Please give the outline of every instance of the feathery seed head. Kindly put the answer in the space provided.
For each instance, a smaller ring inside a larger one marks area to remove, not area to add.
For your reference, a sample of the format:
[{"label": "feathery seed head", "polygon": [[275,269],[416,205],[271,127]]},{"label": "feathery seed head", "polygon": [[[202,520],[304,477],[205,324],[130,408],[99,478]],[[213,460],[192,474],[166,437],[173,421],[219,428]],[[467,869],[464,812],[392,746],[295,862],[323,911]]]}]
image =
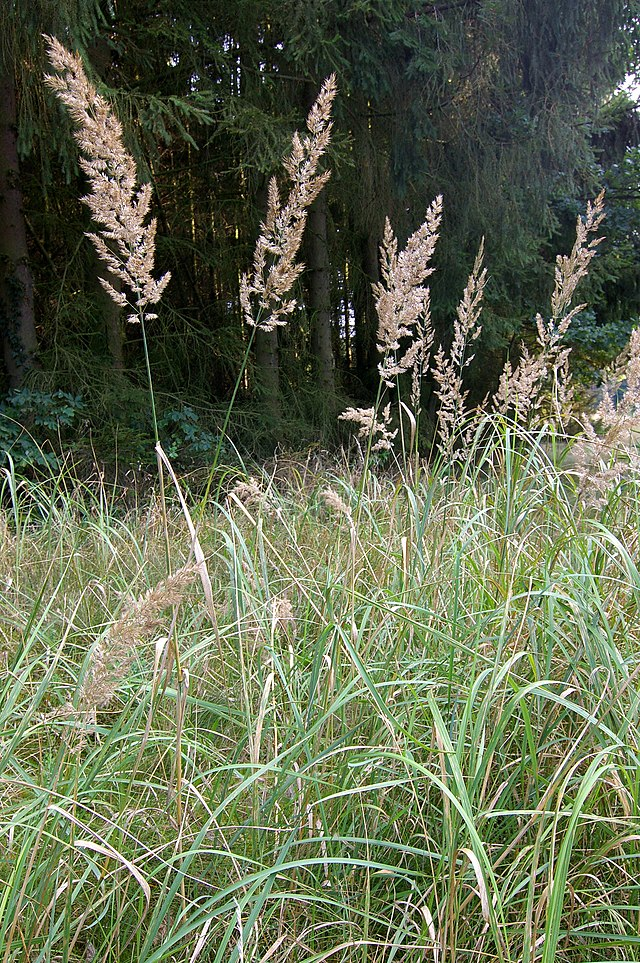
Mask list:
[{"label": "feathery seed head", "polygon": [[[463,371],[472,361],[475,355],[467,353],[470,344],[478,338],[482,330],[479,321],[482,305],[482,300],[488,272],[482,266],[484,255],[484,239],[482,239],[474,265],[458,307],[455,321],[453,342],[448,357],[441,346],[435,356],[432,372],[439,387],[436,393],[440,403],[438,414],[438,432],[441,451],[451,457],[462,458],[465,454],[465,448],[470,441],[470,430],[463,437],[459,433],[467,414],[466,401],[469,392],[463,390]],[[463,446],[454,452],[456,440],[463,442]]]},{"label": "feathery seed head", "polygon": [[120,683],[125,677],[135,657],[137,649],[143,639],[161,626],[161,613],[181,601],[187,588],[198,576],[198,566],[185,566],[166,578],[130,604],[111,627],[106,636],[96,647],[89,668],[81,686],[78,703],[80,710],[85,711],[106,706],[117,692]]},{"label": "feathery seed head", "polygon": [[352,515],[351,510],[342,497],[333,489],[328,487],[324,489],[320,492],[320,497],[326,506],[334,510],[350,519]]},{"label": "feathery seed head", "polygon": [[[392,389],[399,376],[410,371],[412,380],[411,399],[415,416],[419,411],[421,378],[428,365],[429,355],[434,338],[430,309],[430,289],[424,282],[434,271],[430,264],[436,246],[442,214],[442,197],[438,196],[428,208],[424,222],[409,238],[404,249],[398,254],[398,241],[387,217],[380,251],[382,282],[372,285],[378,318],[377,347],[383,358],[378,367],[382,383]],[[371,451],[390,450],[398,432],[390,430],[390,404],[386,405],[380,421],[376,420],[376,408],[362,409],[347,408],[338,419],[357,423],[359,437],[377,437]]]},{"label": "feathery seed head", "polygon": [[376,420],[376,411],[375,407],[363,409],[348,408],[338,416],[339,420],[352,422],[358,425],[358,436],[364,438],[379,436],[371,448],[373,452],[385,450],[391,450],[393,441],[397,434],[397,430],[391,431],[389,426],[391,422],[390,404],[387,404],[382,413],[381,421]]},{"label": "feathery seed head", "polygon": [[308,135],[301,137],[297,132],[293,134],[291,154],[282,162],[292,184],[286,203],[282,205],[276,179],[272,178],[269,185],[267,213],[255,249],[252,272],[243,275],[240,285],[240,301],[247,324],[265,331],[271,331],[286,324],[296,305],[296,300],[287,296],[305,266],[296,261],[303,235],[309,208],[329,179],[329,172],[318,173],[319,163],[329,144],[332,129],[331,108],[337,91],[335,77],[331,75],[323,84],[317,99],[310,111],[307,120]]},{"label": "feathery seed head", "polygon": [[569,367],[570,348],[564,346],[563,340],[575,316],[584,308],[584,303],[570,308],[579,282],[585,277],[602,237],[591,237],[600,227],[604,218],[604,191],[592,203],[588,201],[585,218],[578,217],[575,241],[570,255],[559,255],[556,259],[554,291],[551,300],[551,317],[547,321],[540,314],[536,314],[538,352],[533,356],[523,345],[520,361],[514,370],[508,360],[501,376],[498,390],[493,399],[494,410],[505,413],[510,409],[516,410],[520,419],[541,407],[543,386],[550,381],[553,411],[561,417],[568,413],[572,400]]},{"label": "feathery seed head", "polygon": [[90,182],[91,191],[81,200],[87,205],[101,232],[88,234],[100,258],[106,263],[111,273],[125,284],[132,294],[131,300],[103,278],[101,283],[116,303],[132,310],[129,320],[138,321],[143,317],[153,317],[146,310],[148,306],[158,303],[170,279],[169,272],[156,280],[154,274],[156,219],[148,220],[151,202],[151,184],[145,184],[136,190],[137,171],[134,159],[124,147],[122,126],[105,100],[87,78],[81,59],[78,55],[70,52],[55,38],[47,37],[49,58],[55,73],[45,77],[45,81],[68,110],[77,127],[74,137],[83,155],[78,163]]},{"label": "feathery seed head", "polygon": [[424,223],[409,239],[403,251],[398,254],[398,244],[388,219],[386,220],[381,250],[381,267],[382,281],[373,287],[378,318],[377,348],[384,358],[379,367],[381,378],[389,387],[393,386],[395,378],[415,365],[419,353],[414,342],[400,357],[401,340],[415,337],[418,326],[421,325],[421,350],[423,355],[427,354],[434,339],[430,319],[430,289],[424,283],[434,270],[430,265],[436,245],[442,213],[442,196],[437,196],[428,209]]}]

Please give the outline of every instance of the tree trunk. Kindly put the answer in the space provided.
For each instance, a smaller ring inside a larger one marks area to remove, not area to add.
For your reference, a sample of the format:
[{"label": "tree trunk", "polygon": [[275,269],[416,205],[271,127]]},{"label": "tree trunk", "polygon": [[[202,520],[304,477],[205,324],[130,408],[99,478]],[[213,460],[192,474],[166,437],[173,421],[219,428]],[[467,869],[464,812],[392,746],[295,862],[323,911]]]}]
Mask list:
[{"label": "tree trunk", "polygon": [[306,255],[308,282],[308,307],[311,318],[311,348],[315,363],[317,384],[325,401],[331,402],[335,395],[335,367],[332,342],[331,283],[328,247],[327,222],[327,194],[323,190],[309,210],[306,232]]},{"label": "tree trunk", "polygon": [[354,281],[355,345],[357,375],[362,384],[375,391],[378,379],[377,366],[379,358],[376,346],[377,320],[372,285],[380,280],[378,247],[379,239],[371,229],[362,240],[360,248],[360,270]]},{"label": "tree trunk", "polygon": [[14,80],[9,70],[0,74],[0,330],[2,337],[6,375],[9,388],[20,387],[28,370],[33,366],[37,346],[34,307],[33,282],[28,256],[26,224],[24,217],[17,146],[17,112]]},{"label": "tree trunk", "polygon": [[124,371],[124,337],[122,315],[122,308],[113,299],[101,284],[100,279],[106,280],[116,291],[120,291],[122,287],[121,279],[112,274],[107,265],[94,251],[97,294],[101,317],[103,322],[106,345],[113,368],[118,371]]},{"label": "tree trunk", "polygon": [[255,355],[258,390],[267,416],[273,421],[275,435],[279,432],[279,424],[281,417],[279,365],[278,350],[278,333],[277,328],[268,332],[259,329],[256,331],[255,348]]}]

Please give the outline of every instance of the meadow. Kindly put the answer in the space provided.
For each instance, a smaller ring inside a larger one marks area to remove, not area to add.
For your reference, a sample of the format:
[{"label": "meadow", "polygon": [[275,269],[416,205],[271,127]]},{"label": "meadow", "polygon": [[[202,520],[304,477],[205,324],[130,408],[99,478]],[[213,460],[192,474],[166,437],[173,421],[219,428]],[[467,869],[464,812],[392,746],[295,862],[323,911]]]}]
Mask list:
[{"label": "meadow", "polygon": [[[125,515],[100,491],[66,490],[64,477],[37,488],[4,478],[1,563],[2,737],[0,764],[2,960],[7,961],[318,960],[630,960],[639,958],[638,610],[640,575],[635,561],[639,513],[637,477],[621,481],[597,508],[580,500],[570,474],[554,466],[540,437],[496,423],[487,426],[470,466],[453,474],[445,464],[408,482],[289,465],[280,482],[273,474],[233,481],[204,507],[198,530],[211,581],[213,610],[205,604],[182,507],[170,498],[165,519],[157,500]],[[166,574],[166,535],[175,568]]]},{"label": "meadow", "polygon": [[[596,251],[601,198],[579,219],[573,252],[557,259],[550,318],[537,317],[537,347],[506,366],[498,389],[483,412],[467,411],[464,375],[477,336],[485,278],[481,251],[459,305],[450,351],[432,351],[427,277],[441,219],[438,198],[402,251],[388,224],[382,246],[383,282],[376,288],[381,386],[376,406],[342,413],[358,426],[360,446],[348,459],[278,458],[267,468],[225,470],[218,450],[204,488],[177,477],[157,438],[158,483],[131,508],[106,482],[82,480],[69,466],[37,478],[18,474],[9,455],[0,479],[0,963],[194,963],[318,963],[322,961],[572,963],[640,959],[639,604],[640,473],[634,435],[640,403],[640,335],[634,334],[600,403],[598,429],[570,414],[569,354],[561,340],[577,310],[574,293]],[[83,76],[80,61],[52,42],[52,82],[81,129],[97,250],[133,294],[122,295],[142,329],[169,278],[154,280],[149,189],[135,190],[135,166],[122,147],[117,123]],[[295,141],[285,167],[294,186],[283,204],[274,185],[252,272],[242,282],[248,329],[286,324],[306,208],[327,180],[316,168],[330,135],[331,80],[309,115],[308,135]],[[418,449],[421,383],[428,375],[436,383],[440,417],[428,459]],[[627,391],[615,406],[616,384]]]}]

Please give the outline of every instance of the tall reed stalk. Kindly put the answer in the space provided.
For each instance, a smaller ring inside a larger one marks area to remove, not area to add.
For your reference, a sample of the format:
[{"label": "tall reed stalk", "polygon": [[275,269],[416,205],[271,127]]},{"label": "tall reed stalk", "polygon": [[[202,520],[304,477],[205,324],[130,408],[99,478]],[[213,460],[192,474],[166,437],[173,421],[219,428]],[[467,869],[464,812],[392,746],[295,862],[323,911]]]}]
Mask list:
[{"label": "tall reed stalk", "polygon": [[50,62],[55,72],[45,78],[47,84],[66,107],[75,125],[74,136],[81,153],[79,163],[89,182],[90,192],[82,198],[99,229],[88,234],[100,259],[125,288],[117,288],[108,280],[100,276],[100,282],[116,304],[128,311],[127,322],[141,326],[155,440],[158,444],[158,426],[147,338],[147,322],[157,316],[150,308],[158,304],[170,279],[169,271],[158,279],[154,278],[156,219],[150,217],[152,187],[148,182],[137,188],[137,171],[135,161],[125,147],[122,126],[105,99],[88,79],[80,57],[66,49],[55,37],[47,39]]},{"label": "tall reed stalk", "polygon": [[[158,429],[158,421],[148,342],[147,323],[158,316],[151,308],[158,304],[170,279],[169,271],[157,280],[154,276],[156,220],[150,216],[152,189],[148,182],[137,188],[137,171],[134,159],[125,147],[122,126],[107,102],[88,79],[80,57],[66,49],[56,38],[50,37],[47,42],[50,62],[55,72],[44,79],[67,109],[75,125],[74,136],[81,152],[79,163],[89,182],[90,192],[81,199],[89,209],[99,231],[87,232],[99,258],[122,285],[116,288],[107,278],[100,277],[100,282],[117,305],[128,310],[127,322],[140,325],[148,384],[160,488],[160,502],[164,523],[167,574],[171,580],[171,551],[168,530],[163,458]],[[171,659],[175,665],[179,689],[186,692],[187,677],[174,634],[171,630],[167,643]],[[182,823],[181,726],[178,714],[176,753],[176,798],[178,823]],[[98,665],[100,650],[96,650],[92,678],[99,678],[102,671]],[[111,650],[106,659],[117,665],[117,658]],[[202,563],[201,574],[206,589],[208,577]]]},{"label": "tall reed stalk", "polygon": [[305,266],[298,258],[309,209],[329,179],[330,171],[320,171],[320,164],[329,146],[332,130],[331,111],[337,90],[335,76],[331,75],[324,82],[316,100],[309,112],[306,124],[307,132],[303,137],[296,131],[293,136],[291,152],[283,159],[283,167],[290,183],[286,201],[282,201],[276,176],[269,181],[267,210],[255,248],[252,269],[242,275],[240,286],[240,300],[245,322],[250,332],[245,351],[221,428],[200,510],[205,509],[239,389],[245,374],[257,331],[270,332],[286,326],[298,304],[291,292]]}]

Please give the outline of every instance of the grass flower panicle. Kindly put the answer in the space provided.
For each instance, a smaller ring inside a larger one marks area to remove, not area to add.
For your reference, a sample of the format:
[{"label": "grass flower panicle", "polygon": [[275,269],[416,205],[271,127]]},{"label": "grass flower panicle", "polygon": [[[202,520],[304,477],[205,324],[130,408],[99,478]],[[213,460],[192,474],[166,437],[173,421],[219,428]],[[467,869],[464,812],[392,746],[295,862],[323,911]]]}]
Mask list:
[{"label": "grass flower panicle", "polygon": [[392,431],[390,427],[391,421],[391,408],[389,402],[381,413],[380,421],[378,418],[378,413],[375,406],[367,409],[349,407],[337,417],[341,420],[358,424],[358,436],[365,439],[369,438],[373,439],[372,452],[391,450],[393,446],[393,441],[397,434],[397,429]]},{"label": "grass flower panicle", "polygon": [[459,430],[465,422],[467,392],[463,387],[463,371],[473,362],[474,355],[469,353],[469,346],[480,336],[482,328],[479,323],[487,272],[482,266],[484,255],[484,239],[480,245],[473,269],[458,307],[454,327],[454,335],[449,355],[441,345],[435,355],[432,373],[438,387],[436,394],[440,403],[438,414],[438,430],[440,451],[453,457],[456,442],[463,441],[463,446],[456,451],[456,458],[464,457],[470,438],[468,431],[461,440]]},{"label": "grass flower panicle", "polygon": [[552,413],[562,419],[569,414],[572,400],[569,366],[570,349],[563,341],[573,319],[586,306],[582,304],[571,306],[578,285],[585,275],[603,237],[592,237],[604,221],[604,192],[592,203],[588,201],[585,218],[578,217],[575,242],[569,255],[558,255],[556,259],[554,288],[551,300],[551,317],[546,321],[539,312],[536,316],[537,342],[538,351],[534,355],[523,346],[520,360],[514,369],[509,359],[505,364],[493,402],[494,410],[505,414],[511,410],[516,412],[519,419],[524,420],[534,411],[541,407],[543,388],[550,378]]},{"label": "grass flower panicle", "polygon": [[549,341],[554,344],[565,334],[574,316],[586,306],[582,304],[571,308],[576,289],[581,280],[587,276],[590,264],[603,237],[599,236],[590,238],[601,226],[605,218],[604,205],[604,192],[601,192],[593,203],[588,200],[585,217],[578,217],[576,227],[576,239],[569,255],[558,255],[556,259],[554,289],[551,301],[553,329],[550,325]]},{"label": "grass flower panicle", "polygon": [[[424,222],[409,238],[404,249],[398,254],[398,241],[387,218],[380,250],[382,282],[372,285],[378,319],[377,348],[383,359],[379,365],[380,387],[393,389],[401,375],[410,372],[412,384],[410,395],[414,413],[409,412],[413,426],[419,413],[421,379],[428,366],[429,356],[434,337],[430,311],[430,288],[424,283],[434,270],[431,264],[437,241],[442,215],[442,197],[438,196],[428,208]],[[370,439],[372,452],[391,451],[399,429],[391,430],[391,405],[389,401],[380,414],[378,402],[371,408],[348,408],[338,416],[340,420],[352,422],[358,425],[358,437]]]},{"label": "grass flower panicle", "polygon": [[301,137],[297,132],[293,135],[291,152],[283,164],[292,184],[286,203],[282,204],[276,178],[272,178],[269,185],[267,213],[256,245],[252,272],[243,274],[240,286],[240,301],[247,324],[267,332],[287,324],[289,317],[296,307],[296,300],[288,294],[305,267],[297,259],[305,228],[308,209],[330,178],[329,171],[318,172],[319,164],[329,145],[332,130],[331,109],[337,90],[335,76],[331,76],[324,81],[317,99],[310,111],[307,120],[308,135]]},{"label": "grass flower panicle", "polygon": [[601,390],[601,399],[593,419],[599,430],[597,432],[591,420],[583,421],[581,435],[573,445],[571,452],[571,459],[578,477],[582,497],[588,504],[605,505],[610,492],[624,478],[637,476],[640,467],[640,327],[632,331],[629,342],[609,370]]},{"label": "grass flower panicle", "polygon": [[[398,243],[388,219],[386,220],[381,250],[381,267],[382,281],[373,285],[373,290],[378,318],[377,347],[383,359],[379,366],[380,376],[387,387],[394,387],[397,377],[423,363],[433,341],[430,313],[430,288],[424,283],[434,270],[430,265],[436,246],[442,215],[442,197],[438,196],[429,207],[423,224],[409,239],[404,249],[398,254]],[[412,338],[410,345],[401,353],[401,342]]]},{"label": "grass flower panicle", "polygon": [[81,200],[88,206],[95,221],[100,227],[100,233],[87,232],[99,256],[116,278],[123,282],[131,293],[127,295],[104,278],[99,280],[113,300],[122,307],[130,310],[129,321],[137,322],[154,317],[147,308],[158,303],[170,279],[169,271],[158,279],[153,276],[155,253],[156,220],[149,217],[152,189],[148,182],[137,189],[137,173],[135,161],[124,145],[122,126],[111,110],[107,102],[88,79],[80,57],[68,51],[57,39],[50,37],[48,41],[49,58],[55,73],[45,78],[47,84],[67,108],[77,127],[74,136],[82,154],[79,163],[89,182],[92,191]]},{"label": "grass flower panicle", "polygon": [[521,358],[514,368],[509,359],[506,361],[500,376],[498,388],[493,397],[493,407],[496,412],[506,414],[513,409],[519,422],[526,423],[529,419],[531,413],[539,408],[541,403],[541,397],[540,386],[547,373],[547,367],[544,358],[530,352],[526,345],[521,345]]},{"label": "grass flower panicle", "polygon": [[327,487],[320,491],[319,496],[325,506],[350,519],[352,518],[352,513],[350,508],[343,498],[333,488]]},{"label": "grass flower panicle", "polygon": [[164,579],[126,607],[94,650],[90,664],[80,689],[78,704],[80,709],[85,711],[106,706],[116,694],[132,663],[143,640],[163,625],[162,614],[168,608],[178,604],[183,600],[186,589],[198,578],[198,567],[193,565],[183,567]]}]

